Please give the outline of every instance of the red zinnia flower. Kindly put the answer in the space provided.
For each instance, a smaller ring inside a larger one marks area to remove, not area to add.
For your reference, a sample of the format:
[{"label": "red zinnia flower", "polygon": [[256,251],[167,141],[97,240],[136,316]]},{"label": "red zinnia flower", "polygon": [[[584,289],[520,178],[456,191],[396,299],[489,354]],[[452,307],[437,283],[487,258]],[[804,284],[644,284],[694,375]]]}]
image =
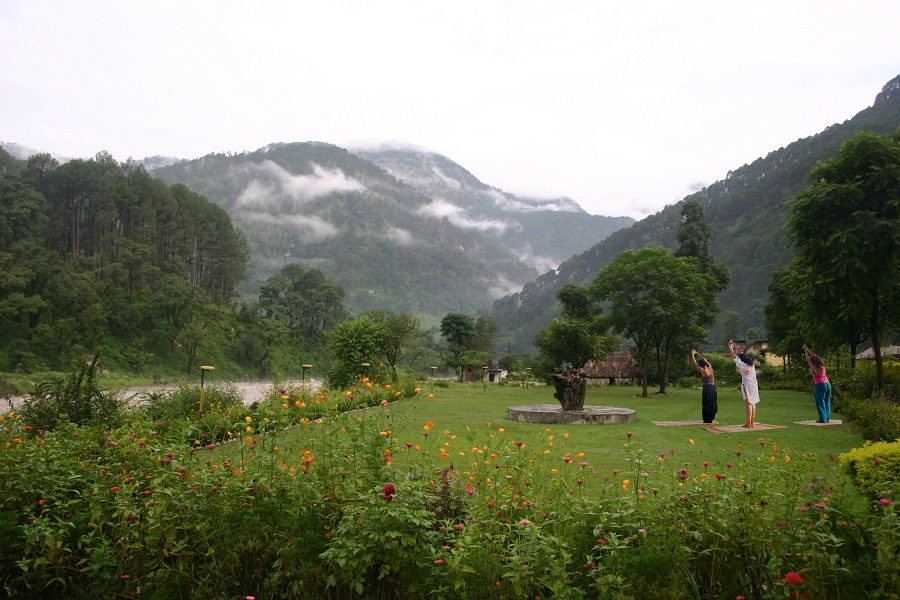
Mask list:
[{"label": "red zinnia flower", "polygon": [[805,581],[799,573],[793,571],[789,571],[785,576],[783,581],[786,585],[794,587],[802,585]]},{"label": "red zinnia flower", "polygon": [[386,501],[391,502],[395,494],[395,487],[389,483],[384,486],[382,490],[383,494],[383,497]]}]

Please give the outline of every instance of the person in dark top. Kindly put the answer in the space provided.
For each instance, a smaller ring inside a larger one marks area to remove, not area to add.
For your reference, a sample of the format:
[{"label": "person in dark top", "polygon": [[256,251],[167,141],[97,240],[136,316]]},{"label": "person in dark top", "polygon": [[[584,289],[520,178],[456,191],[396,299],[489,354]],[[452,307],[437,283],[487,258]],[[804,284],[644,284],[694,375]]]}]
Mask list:
[{"label": "person in dark top", "polygon": [[714,373],[711,365],[697,350],[692,350],[691,356],[695,366],[700,373],[703,385],[702,390],[702,416],[703,422],[708,424],[713,423],[717,410],[717,392],[714,379]]}]

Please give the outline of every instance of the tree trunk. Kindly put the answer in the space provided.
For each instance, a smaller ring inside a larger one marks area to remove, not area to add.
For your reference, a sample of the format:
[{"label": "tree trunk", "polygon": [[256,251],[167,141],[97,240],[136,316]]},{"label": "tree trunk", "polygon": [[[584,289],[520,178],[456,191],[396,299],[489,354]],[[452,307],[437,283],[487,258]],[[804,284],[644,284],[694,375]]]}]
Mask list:
[{"label": "tree trunk", "polygon": [[571,368],[560,374],[553,374],[552,379],[557,392],[553,395],[560,403],[563,410],[583,410],[586,392],[586,379],[577,369]]}]

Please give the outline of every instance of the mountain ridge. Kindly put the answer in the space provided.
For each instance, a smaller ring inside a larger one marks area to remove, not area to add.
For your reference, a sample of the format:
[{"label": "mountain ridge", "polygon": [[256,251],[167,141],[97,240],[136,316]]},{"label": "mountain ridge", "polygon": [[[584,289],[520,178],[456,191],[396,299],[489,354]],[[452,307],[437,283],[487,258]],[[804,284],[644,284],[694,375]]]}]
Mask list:
[{"label": "mountain ridge", "polygon": [[725,263],[731,271],[732,285],[719,295],[720,321],[712,330],[713,337],[721,331],[721,322],[731,309],[741,314],[745,331],[751,327],[764,330],[762,309],[768,297],[768,284],[775,269],[788,263],[792,256],[784,234],[787,207],[795,194],[808,185],[808,175],[815,162],[830,158],[842,143],[860,131],[872,131],[878,134],[890,133],[900,127],[900,75],[885,84],[871,105],[845,121],[831,125],[818,133],[795,141],[728,172],[726,177],[627,227],[616,231],[594,246],[526,284],[521,291],[495,301],[490,317],[505,335],[499,342],[516,352],[532,351],[534,335],[560,313],[554,293],[567,282],[585,284],[620,252],[656,245],[675,250],[677,243],[675,236],[681,219],[680,211],[685,201],[695,200],[704,205],[712,230],[710,250],[715,259]]}]

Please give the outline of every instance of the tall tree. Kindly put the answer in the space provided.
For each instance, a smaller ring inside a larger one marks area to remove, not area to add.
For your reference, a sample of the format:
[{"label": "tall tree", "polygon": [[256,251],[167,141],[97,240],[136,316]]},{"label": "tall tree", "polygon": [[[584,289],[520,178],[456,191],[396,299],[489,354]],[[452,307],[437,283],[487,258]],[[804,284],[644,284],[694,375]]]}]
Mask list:
[{"label": "tall tree", "polygon": [[789,208],[787,227],[788,238],[796,253],[792,266],[804,320],[837,336],[846,335],[851,323],[864,324],[875,352],[877,386],[884,385],[884,370],[880,350],[882,335],[900,325],[900,129],[882,137],[866,131],[845,142],[833,157],[816,165],[809,173],[811,187],[799,193]]},{"label": "tall tree", "polygon": [[555,319],[544,329],[539,332],[534,341],[542,356],[550,360],[554,366],[563,370],[571,368],[581,369],[588,360],[598,360],[614,347],[616,341],[614,336],[607,335],[608,326],[599,303],[595,301],[589,289],[570,282],[563,286],[556,294],[562,306],[562,320]]},{"label": "tall tree", "polygon": [[727,289],[730,284],[731,278],[729,268],[723,263],[716,263],[709,250],[709,244],[712,233],[712,228],[706,217],[704,206],[698,200],[688,200],[683,205],[681,211],[682,220],[676,235],[680,247],[673,253],[677,257],[692,257],[697,259],[700,272],[713,276],[718,284],[718,292]]},{"label": "tall tree", "polygon": [[360,315],[355,318],[349,318],[334,328],[329,334],[329,347],[334,357],[334,364],[328,375],[329,384],[342,387],[352,382],[354,378],[365,371],[363,364],[377,362],[382,354],[385,340],[388,336],[387,327],[366,315]]},{"label": "tall tree", "polygon": [[615,330],[632,339],[635,344],[636,357],[641,366],[643,397],[648,395],[648,369],[651,350],[655,347],[662,352],[670,352],[676,343],[698,334],[697,328],[716,314],[718,308],[714,300],[718,283],[712,276],[699,272],[696,259],[679,258],[672,255],[664,248],[659,247],[623,252],[598,273],[591,284],[591,289],[598,300],[610,302],[609,321]]},{"label": "tall tree", "polygon": [[447,340],[449,354],[446,363],[457,372],[458,377],[461,377],[461,368],[464,364],[464,356],[471,348],[476,335],[475,328],[475,320],[470,316],[459,313],[449,313],[441,320],[440,327],[441,336]]},{"label": "tall tree", "polygon": [[394,380],[397,376],[396,365],[406,346],[416,335],[419,331],[420,325],[419,319],[410,313],[395,313],[385,310],[376,310],[363,312],[362,315],[369,316],[376,322],[384,326],[386,334],[383,343],[382,353],[391,369]]}]

